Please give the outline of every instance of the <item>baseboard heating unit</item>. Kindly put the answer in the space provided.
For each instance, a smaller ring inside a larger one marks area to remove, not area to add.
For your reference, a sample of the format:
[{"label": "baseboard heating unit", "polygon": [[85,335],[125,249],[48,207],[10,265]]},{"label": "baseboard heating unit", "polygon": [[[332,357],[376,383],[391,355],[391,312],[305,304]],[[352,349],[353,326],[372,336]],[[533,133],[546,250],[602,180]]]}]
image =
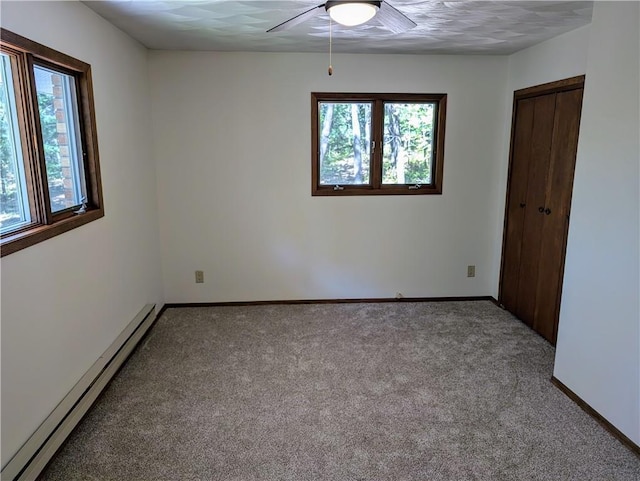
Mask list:
[{"label": "baseboard heating unit", "polygon": [[4,467],[0,473],[2,481],[32,481],[36,479],[109,382],[154,322],[156,318],[154,304],[147,304],[135,317],[111,345],[84,375]]}]

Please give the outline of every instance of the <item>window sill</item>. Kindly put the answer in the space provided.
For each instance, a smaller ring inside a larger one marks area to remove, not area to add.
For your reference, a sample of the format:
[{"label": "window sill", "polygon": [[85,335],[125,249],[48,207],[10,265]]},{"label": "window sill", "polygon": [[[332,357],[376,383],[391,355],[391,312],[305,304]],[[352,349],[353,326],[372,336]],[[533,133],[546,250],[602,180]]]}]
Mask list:
[{"label": "window sill", "polygon": [[8,255],[31,246],[69,231],[98,219],[104,216],[104,209],[92,209],[83,214],[73,216],[56,222],[50,225],[39,225],[29,229],[13,234],[8,234],[2,238],[2,242],[0,246],[0,251],[1,257]]},{"label": "window sill", "polygon": [[442,195],[442,190],[440,186],[430,186],[424,185],[417,189],[412,189],[407,185],[402,186],[384,186],[377,189],[366,186],[340,186],[344,189],[337,190],[332,186],[328,186],[314,187],[312,191],[312,196],[358,196],[381,195]]}]

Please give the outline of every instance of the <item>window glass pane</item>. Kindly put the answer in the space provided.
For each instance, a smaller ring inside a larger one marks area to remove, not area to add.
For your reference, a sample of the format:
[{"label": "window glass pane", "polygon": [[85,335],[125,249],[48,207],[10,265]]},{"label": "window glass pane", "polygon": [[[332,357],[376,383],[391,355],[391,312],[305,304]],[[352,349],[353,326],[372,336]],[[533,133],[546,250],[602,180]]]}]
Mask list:
[{"label": "window glass pane", "polygon": [[327,185],[354,185],[370,183],[370,173],[371,117],[372,107],[371,103],[359,103],[319,102],[319,148],[320,184]]},{"label": "window glass pane", "polygon": [[78,106],[74,77],[63,73],[39,66],[35,66],[34,70],[44,149],[51,208],[53,213],[72,207],[80,205],[86,196],[85,178],[82,159],[81,139],[79,129]]},{"label": "window glass pane", "polygon": [[436,103],[384,103],[383,172],[383,184],[432,184],[433,166],[434,124]]},{"label": "window glass pane", "polygon": [[31,222],[26,186],[24,166],[22,155],[21,140],[17,115],[17,109],[11,69],[11,60],[9,56],[1,53],[0,76],[0,190],[0,233],[11,232]]}]

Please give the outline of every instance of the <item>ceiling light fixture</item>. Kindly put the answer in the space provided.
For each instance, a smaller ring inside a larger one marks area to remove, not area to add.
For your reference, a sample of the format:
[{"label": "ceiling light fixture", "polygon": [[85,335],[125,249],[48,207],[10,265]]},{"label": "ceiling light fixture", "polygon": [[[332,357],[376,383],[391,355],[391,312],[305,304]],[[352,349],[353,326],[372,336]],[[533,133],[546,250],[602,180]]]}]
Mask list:
[{"label": "ceiling light fixture", "polygon": [[331,18],[336,22],[345,26],[357,26],[365,23],[375,16],[380,6],[381,1],[327,1],[325,7]]}]

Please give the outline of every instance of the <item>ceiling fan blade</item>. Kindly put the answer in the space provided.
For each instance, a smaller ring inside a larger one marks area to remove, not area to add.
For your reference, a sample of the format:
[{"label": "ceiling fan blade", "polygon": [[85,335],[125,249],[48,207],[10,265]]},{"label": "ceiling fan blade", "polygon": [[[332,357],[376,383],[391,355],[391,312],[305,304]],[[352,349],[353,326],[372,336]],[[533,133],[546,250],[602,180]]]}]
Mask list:
[{"label": "ceiling fan blade", "polygon": [[298,15],[268,30],[267,29],[267,33],[276,32],[286,30],[307,20],[315,15],[318,11],[318,9],[324,8],[325,4],[321,4],[306,11],[301,13]]},{"label": "ceiling fan blade", "polygon": [[382,24],[394,33],[402,33],[418,25],[401,12],[392,6],[386,1],[382,1],[376,17]]}]

